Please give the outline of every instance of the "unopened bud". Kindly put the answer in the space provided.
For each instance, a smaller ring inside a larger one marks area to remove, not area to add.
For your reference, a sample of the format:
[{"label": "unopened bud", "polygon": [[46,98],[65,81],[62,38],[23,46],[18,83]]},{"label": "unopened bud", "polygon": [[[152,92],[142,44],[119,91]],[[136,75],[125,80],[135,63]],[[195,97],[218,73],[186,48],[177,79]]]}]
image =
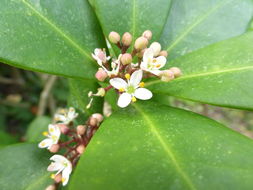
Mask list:
[{"label": "unopened bud", "polygon": [[60,183],[62,180],[62,174],[60,173],[58,174],[54,177],[54,181],[57,183]]},{"label": "unopened bud", "polygon": [[153,42],[150,46],[151,49],[153,49],[154,55],[154,56],[158,56],[161,50],[161,46],[160,43],[156,42]]},{"label": "unopened bud", "polygon": [[108,76],[106,72],[101,68],[99,68],[95,75],[95,76],[99,81],[103,82],[107,77]]},{"label": "unopened bud", "polygon": [[111,33],[110,31],[109,37],[109,41],[112,43],[117,44],[120,40],[120,35],[116,32],[112,31]]},{"label": "unopened bud", "polygon": [[83,145],[79,145],[76,150],[77,150],[78,153],[81,154],[84,152],[85,148],[85,146]]},{"label": "unopened bud", "polygon": [[132,55],[128,53],[126,53],[122,55],[120,60],[123,65],[126,65],[132,63]]},{"label": "unopened bud", "polygon": [[122,39],[122,44],[125,46],[130,46],[132,41],[132,35],[128,32],[127,32],[123,34]]},{"label": "unopened bud", "polygon": [[142,36],[146,38],[147,40],[151,40],[152,36],[152,32],[149,30],[147,30],[143,32]]},{"label": "unopened bud", "polygon": [[92,126],[96,126],[98,124],[98,120],[96,118],[92,117],[90,117],[89,124]]},{"label": "unopened bud", "polygon": [[52,153],[55,153],[59,151],[60,147],[60,145],[58,144],[54,144],[50,147],[49,151]]},{"label": "unopened bud", "polygon": [[77,129],[77,134],[80,135],[84,135],[86,131],[86,126],[82,125],[78,125],[76,131]]},{"label": "unopened bud", "polygon": [[69,127],[65,124],[57,124],[58,128],[59,127],[62,134],[67,134],[69,131]]},{"label": "unopened bud", "polygon": [[94,113],[96,114],[92,114],[92,117],[96,119],[97,119],[97,120],[100,124],[103,120],[104,119],[102,114],[98,113]]},{"label": "unopened bud", "polygon": [[137,38],[135,42],[134,47],[136,50],[141,50],[147,47],[148,43],[148,40],[144,37],[141,37]]},{"label": "unopened bud", "polygon": [[173,67],[168,70],[172,71],[174,74],[175,78],[180,77],[182,74],[181,70],[177,67]]},{"label": "unopened bud", "polygon": [[44,190],[56,190],[56,186],[54,185],[50,185]]},{"label": "unopened bud", "polygon": [[146,48],[142,50],[136,54],[138,56],[136,57],[142,58],[144,54],[144,52],[145,52],[147,48]]},{"label": "unopened bud", "polygon": [[161,51],[159,54],[159,56],[162,56],[167,57],[168,56],[168,52],[165,50]]},{"label": "unopened bud", "polygon": [[167,82],[168,82],[174,79],[174,73],[170,70],[165,70],[161,72],[160,76],[162,81]]}]

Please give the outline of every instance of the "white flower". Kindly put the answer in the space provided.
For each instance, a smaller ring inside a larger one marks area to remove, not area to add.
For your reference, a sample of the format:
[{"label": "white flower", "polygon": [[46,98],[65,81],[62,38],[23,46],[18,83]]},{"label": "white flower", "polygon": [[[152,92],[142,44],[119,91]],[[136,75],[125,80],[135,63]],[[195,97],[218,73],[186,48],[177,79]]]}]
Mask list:
[{"label": "white flower", "polygon": [[76,113],[74,108],[72,107],[68,108],[70,109],[61,109],[58,114],[57,112],[54,117],[54,120],[57,122],[62,123],[67,125],[75,119],[78,115],[78,113]]},{"label": "white flower", "polygon": [[105,62],[110,59],[110,56],[106,57],[106,53],[105,50],[99,49],[101,48],[97,48],[94,50],[94,54],[92,54],[92,56],[97,62],[101,67],[103,63],[107,63]]},{"label": "white flower", "polygon": [[[141,70],[137,70],[130,76],[132,77],[126,75],[126,77],[128,80],[127,82],[124,80],[120,78],[114,78],[110,80],[110,84],[121,92],[123,92],[120,96],[118,100],[118,106],[123,108],[129,105],[131,101],[135,102],[136,100],[136,98],[143,100],[147,100],[151,98],[152,96],[152,92],[147,89],[143,88],[142,88],[144,83],[140,83],[142,79],[143,71]],[[129,79],[130,77],[130,81]]]},{"label": "white flower", "polygon": [[68,183],[70,174],[71,174],[72,170],[72,165],[70,161],[68,159],[61,155],[55,155],[51,157],[50,160],[55,161],[48,166],[47,170],[50,171],[56,171],[58,172],[54,175],[60,174],[58,173],[62,172],[62,183],[64,187],[67,183]]},{"label": "white flower", "polygon": [[149,72],[155,75],[158,75],[162,72],[158,69],[161,69],[166,63],[166,57],[162,56],[156,57],[154,57],[154,50],[152,48],[148,48],[144,53],[143,57],[143,61],[140,66],[142,70]]},{"label": "white flower", "polygon": [[46,136],[47,136],[47,138],[40,142],[38,146],[40,147],[38,148],[46,148],[50,149],[53,144],[57,144],[59,140],[61,132],[60,133],[60,128],[56,125],[49,124],[48,127],[48,132],[46,132],[42,133]]}]

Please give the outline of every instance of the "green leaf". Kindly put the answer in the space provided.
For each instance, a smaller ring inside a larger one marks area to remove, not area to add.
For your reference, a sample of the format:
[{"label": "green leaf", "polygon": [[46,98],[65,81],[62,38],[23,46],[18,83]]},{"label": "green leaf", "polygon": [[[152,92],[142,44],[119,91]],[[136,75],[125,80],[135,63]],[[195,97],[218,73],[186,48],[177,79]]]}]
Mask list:
[{"label": "green leaf", "polygon": [[103,36],[97,20],[90,6],[87,1],[79,0],[72,1],[66,0],[57,1],[45,0],[41,1],[35,0],[0,0],[1,5],[0,10],[0,61],[14,66],[30,70],[38,71],[78,78],[93,78],[96,68],[96,64],[90,55],[96,48],[104,45]]},{"label": "green leaf", "polygon": [[38,116],[31,122],[27,130],[26,137],[26,141],[31,142],[39,142],[45,138],[42,134],[44,131],[48,131],[48,126],[52,121],[50,117],[46,116]]},{"label": "green leaf", "polygon": [[245,109],[253,109],[253,99],[251,94],[253,94],[253,85],[252,87],[253,79],[253,32],[249,32],[241,36],[214,44],[179,58],[167,65],[169,66],[176,65],[183,71],[183,76],[168,83],[157,80],[147,83],[146,86],[156,93],[163,93],[182,98],[221,106]]},{"label": "green leaf", "polygon": [[252,0],[242,0],[238,1],[232,0],[212,0],[214,1],[206,0],[176,0],[172,1],[171,10],[160,41],[162,42],[163,48],[169,50],[169,57],[173,59],[177,57],[219,41],[242,34],[246,31],[253,14],[253,4]]},{"label": "green leaf", "polygon": [[80,122],[84,122],[90,115],[96,112],[101,113],[102,113],[103,103],[103,98],[101,97],[94,97],[91,108],[87,109],[86,107],[89,103],[90,99],[87,94],[91,91],[94,93],[96,93],[99,86],[96,82],[85,80],[83,80],[69,79],[69,84],[70,94],[68,100],[68,105],[73,107],[78,110],[79,114],[81,114],[81,118],[80,116],[78,117]]},{"label": "green leaf", "polygon": [[17,142],[17,139],[9,134],[3,131],[0,131],[0,147],[7,145],[12,144]]},{"label": "green leaf", "polygon": [[34,144],[27,144],[23,143],[21,144],[9,146],[0,150],[0,190],[41,190],[46,188],[52,181],[49,176],[50,174],[47,170],[47,165],[51,162],[49,161],[50,155],[45,150],[41,150]]},{"label": "green leaf", "polygon": [[212,190],[217,189],[232,189],[236,190],[241,189],[248,190],[252,189],[253,168],[252,164],[253,148],[253,141],[229,129],[214,121],[199,115],[183,110],[155,104],[148,102],[140,104],[135,102],[134,106],[116,113],[103,123],[80,160],[70,184],[70,190],[83,189],[101,190],[104,189],[115,189],[126,190],[130,189],[141,190],[160,190],[169,189],[180,190],[191,189],[195,190],[200,189]]},{"label": "green leaf", "polygon": [[167,18],[170,6],[170,0],[155,0],[157,1],[149,0],[133,0],[129,1],[117,0],[112,0],[108,1],[102,0],[90,0],[91,3],[97,15],[105,35],[108,35],[111,31],[115,31],[121,34],[126,33],[124,32],[129,32],[133,35],[133,39],[135,39],[142,34],[145,30],[150,29],[153,33],[153,39],[158,40],[160,36]]}]

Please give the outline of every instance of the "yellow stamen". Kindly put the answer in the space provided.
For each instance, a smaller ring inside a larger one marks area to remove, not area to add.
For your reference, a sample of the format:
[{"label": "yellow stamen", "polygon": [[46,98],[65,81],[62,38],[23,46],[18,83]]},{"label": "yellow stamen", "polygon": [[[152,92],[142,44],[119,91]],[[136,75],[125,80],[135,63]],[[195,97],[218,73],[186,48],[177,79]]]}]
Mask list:
[{"label": "yellow stamen", "polygon": [[119,91],[120,92],[124,92],[126,90],[124,88],[120,88]]},{"label": "yellow stamen", "polygon": [[130,74],[126,73],[128,74],[125,74],[125,78],[129,80],[130,78]]},{"label": "yellow stamen", "polygon": [[156,68],[158,68],[162,65],[160,64],[158,64],[157,63]]},{"label": "yellow stamen", "polygon": [[53,180],[55,178],[55,174],[51,174],[50,176]]},{"label": "yellow stamen", "polygon": [[66,182],[66,180],[67,179],[63,178],[61,180],[63,184],[65,180]]},{"label": "yellow stamen", "polygon": [[139,86],[143,88],[145,85],[145,83],[144,82],[140,82]]},{"label": "yellow stamen", "polygon": [[155,63],[158,61],[155,59],[153,59],[152,62]]},{"label": "yellow stamen", "polygon": [[42,134],[42,135],[47,136],[48,136],[48,132],[46,131],[45,130]]},{"label": "yellow stamen", "polygon": [[137,100],[133,95],[132,100],[132,102],[136,102]]},{"label": "yellow stamen", "polygon": [[51,133],[55,131],[53,130],[55,129],[51,128],[49,130]]},{"label": "yellow stamen", "polygon": [[44,142],[42,142],[41,145],[43,147],[47,144]]}]

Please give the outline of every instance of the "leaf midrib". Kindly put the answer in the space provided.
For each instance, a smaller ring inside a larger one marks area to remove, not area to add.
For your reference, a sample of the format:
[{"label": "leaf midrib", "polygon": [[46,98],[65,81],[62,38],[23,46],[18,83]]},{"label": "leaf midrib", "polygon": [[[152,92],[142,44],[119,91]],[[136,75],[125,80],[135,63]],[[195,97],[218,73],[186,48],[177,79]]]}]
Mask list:
[{"label": "leaf midrib", "polygon": [[173,163],[176,170],[180,175],[185,182],[189,188],[189,189],[196,190],[196,189],[189,177],[187,175],[180,166],[177,159],[168,144],[166,144],[166,143],[162,137],[159,133],[157,128],[156,128],[154,123],[153,122],[142,110],[142,109],[135,104],[133,104],[133,105],[138,112],[143,116],[144,120],[150,128],[151,131],[157,139],[158,141],[161,145],[165,152],[172,162]]},{"label": "leaf midrib", "polygon": [[70,44],[74,47],[83,55],[93,62],[95,62],[94,61],[89,53],[87,52],[78,44],[70,37],[66,34],[51,21],[34,8],[31,4],[24,0],[21,1],[21,2],[30,9],[40,18],[47,24],[64,39]]},{"label": "leaf midrib", "polygon": [[200,16],[179,35],[166,49],[168,50],[166,51],[170,51],[178,44],[196,27],[200,24],[206,19],[213,13],[217,11],[220,8],[229,2],[234,0],[228,0],[226,1],[222,1],[215,6],[210,9],[210,10],[206,12],[202,15]]},{"label": "leaf midrib", "polygon": [[[190,75],[183,76],[176,79],[171,82],[181,81],[193,78],[207,76],[218,74],[234,72],[240,71],[253,69],[253,66],[244,66],[246,67],[235,68],[222,70],[216,71],[207,72],[203,73],[199,73]],[[156,80],[154,81],[148,82],[144,85],[147,86],[148,86],[159,83],[165,83],[160,80]]]}]

